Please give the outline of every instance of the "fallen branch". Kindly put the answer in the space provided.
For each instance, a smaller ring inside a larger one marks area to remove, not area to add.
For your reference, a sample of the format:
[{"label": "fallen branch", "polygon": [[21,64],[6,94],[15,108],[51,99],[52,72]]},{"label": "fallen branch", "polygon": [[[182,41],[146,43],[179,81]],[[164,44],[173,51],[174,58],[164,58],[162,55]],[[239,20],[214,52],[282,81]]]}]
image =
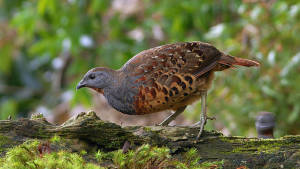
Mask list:
[{"label": "fallen branch", "polygon": [[95,146],[104,151],[110,151],[122,148],[125,142],[130,143],[130,147],[134,148],[143,144],[147,144],[159,146],[164,146],[169,148],[173,156],[178,156],[192,148],[196,148],[201,159],[200,162],[209,161],[224,161],[224,166],[230,168],[244,166],[251,168],[260,168],[264,167],[271,168],[285,167],[286,168],[295,168],[300,167],[300,136],[287,136],[277,139],[264,139],[237,137],[226,137],[217,132],[204,132],[200,140],[196,141],[195,138],[199,129],[190,127],[175,127],[145,126],[121,127],[113,123],[101,121],[93,111],[88,113],[83,113],[60,126],[53,125],[47,122],[44,118],[9,120],[4,120],[0,121],[0,134],[13,139],[15,144],[34,138],[43,140],[48,139],[54,136],[59,136],[68,139],[77,139],[91,146]]}]

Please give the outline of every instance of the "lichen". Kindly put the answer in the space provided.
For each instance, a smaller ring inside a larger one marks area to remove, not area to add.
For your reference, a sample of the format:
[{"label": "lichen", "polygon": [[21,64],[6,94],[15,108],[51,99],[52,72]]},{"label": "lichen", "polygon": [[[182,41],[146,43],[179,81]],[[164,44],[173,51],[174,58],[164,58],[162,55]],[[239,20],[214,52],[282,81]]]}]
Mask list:
[{"label": "lichen", "polygon": [[30,118],[30,119],[35,120],[43,119],[44,117],[42,113],[33,113]]},{"label": "lichen", "polygon": [[241,153],[245,152],[249,153],[249,150],[252,150],[254,154],[258,154],[263,153],[270,154],[278,151],[284,146],[282,145],[287,146],[290,144],[289,140],[285,138],[273,139],[264,139],[250,138],[246,139],[241,137],[234,136],[236,137],[220,137],[220,139],[224,142],[234,143],[235,145],[232,151],[232,152],[237,153]]}]

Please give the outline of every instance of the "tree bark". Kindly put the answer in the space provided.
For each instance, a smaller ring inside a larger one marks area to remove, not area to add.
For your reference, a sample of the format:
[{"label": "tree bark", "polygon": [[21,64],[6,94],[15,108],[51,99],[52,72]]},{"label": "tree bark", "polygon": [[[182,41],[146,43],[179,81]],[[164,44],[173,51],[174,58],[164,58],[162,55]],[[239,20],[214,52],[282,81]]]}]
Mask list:
[{"label": "tree bark", "polygon": [[[47,122],[44,118],[9,120],[4,120],[0,121],[0,135],[13,139],[12,145],[16,145],[21,143],[28,139],[47,139],[57,135],[63,138],[80,140],[90,146],[96,146],[104,151],[110,151],[122,148],[125,142],[129,142],[132,148],[145,144],[160,146],[167,146],[171,151],[171,155],[179,157],[183,153],[194,147],[198,150],[198,153],[201,158],[200,162],[211,161],[224,161],[224,168],[237,168],[243,166],[250,168],[300,168],[300,136],[287,136],[276,139],[263,139],[239,137],[224,137],[221,133],[213,131],[209,132],[205,130],[202,136],[197,142],[195,139],[199,130],[197,127],[184,127],[140,126],[122,127],[113,123],[103,121],[96,116],[93,111],[88,113],[82,113],[76,117],[59,126],[53,125]],[[2,157],[5,153],[0,150]],[[5,145],[0,143],[0,148]]]}]

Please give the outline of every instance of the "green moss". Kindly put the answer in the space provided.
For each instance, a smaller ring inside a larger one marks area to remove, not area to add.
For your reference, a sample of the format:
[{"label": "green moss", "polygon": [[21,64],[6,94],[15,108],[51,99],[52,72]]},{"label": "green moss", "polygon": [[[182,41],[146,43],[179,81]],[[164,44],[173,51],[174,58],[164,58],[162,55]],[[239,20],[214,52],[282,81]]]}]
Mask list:
[{"label": "green moss", "polygon": [[219,169],[223,168],[224,163],[223,159],[222,161],[217,161],[209,162],[205,162],[201,163],[200,168],[203,169],[209,169],[214,168],[215,169]]},{"label": "green moss", "polygon": [[60,136],[56,135],[54,135],[51,139],[50,137],[50,142],[53,143],[60,143],[62,140]]},{"label": "green moss", "polygon": [[147,132],[152,132],[152,131],[151,127],[144,127],[143,130]]},{"label": "green moss", "polygon": [[81,150],[80,153],[80,155],[84,155],[83,156],[87,154],[87,151],[85,150]]},{"label": "green moss", "polygon": [[223,164],[223,161],[209,162],[205,162],[199,165],[200,158],[198,154],[197,149],[193,148],[183,154],[181,158],[177,159],[171,156],[169,148],[152,146],[146,144],[141,146],[135,150],[131,150],[126,153],[123,153],[122,150],[117,150],[112,152],[106,153],[99,150],[95,153],[95,159],[100,163],[104,163],[105,161],[109,161],[117,168],[123,169],[132,168],[169,168],[196,169],[209,168],[213,167],[218,168],[222,168]]},{"label": "green moss", "polygon": [[193,148],[190,149],[190,150],[183,154],[183,158],[182,163],[187,164],[189,164],[189,166],[195,166],[199,165],[200,157],[197,152],[197,149]]},{"label": "green moss", "polygon": [[0,159],[0,169],[17,169],[22,168],[26,169],[46,168],[52,169],[53,168],[62,168],[67,169],[72,168],[79,169],[102,168],[92,163],[86,163],[82,157],[78,154],[65,151],[54,152],[48,153],[40,154],[39,150],[40,142],[36,140],[27,141],[21,145],[15,147],[9,150],[6,154],[6,156]]},{"label": "green moss", "polygon": [[105,153],[104,153],[99,150],[95,153],[95,157],[98,162],[102,162],[103,159],[105,155]]},{"label": "green moss", "polygon": [[7,145],[10,145],[8,144],[12,142],[12,140],[8,138],[8,137],[1,134],[0,135],[0,153],[4,152],[7,148]]},{"label": "green moss", "polygon": [[0,135],[0,147],[2,147],[4,145],[9,143],[10,141],[10,139],[8,137],[1,134]]},{"label": "green moss", "polygon": [[140,147],[134,151],[130,150],[129,152],[125,153],[122,152],[122,150],[115,151],[113,154],[112,160],[114,164],[115,165],[119,168],[147,168],[148,165],[158,168],[166,168],[169,164],[170,166],[171,157],[169,153],[169,149],[164,147],[161,148],[157,147],[151,147],[151,146],[147,144]]},{"label": "green moss", "polygon": [[287,146],[289,145],[289,141],[285,139],[281,138],[277,139],[261,139],[251,138],[247,139],[240,137],[220,137],[220,138],[222,141],[235,144],[234,149],[231,151],[234,152],[239,153],[247,151],[248,152],[252,149],[254,154],[260,154],[261,152],[269,154],[279,151],[283,146]]},{"label": "green moss", "polygon": [[95,154],[95,158],[97,162],[101,163],[105,161],[112,161],[113,157],[116,152],[117,151],[107,152],[103,152],[100,150],[98,150]]}]

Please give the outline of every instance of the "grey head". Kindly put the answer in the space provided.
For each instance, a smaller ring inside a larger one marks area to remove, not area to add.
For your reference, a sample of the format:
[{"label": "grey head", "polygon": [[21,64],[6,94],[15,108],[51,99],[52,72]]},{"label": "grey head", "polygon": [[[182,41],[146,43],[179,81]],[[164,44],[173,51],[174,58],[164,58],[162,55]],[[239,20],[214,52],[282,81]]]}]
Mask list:
[{"label": "grey head", "polygon": [[116,71],[108,68],[101,67],[97,67],[90,70],[86,73],[82,79],[78,84],[76,88],[77,89],[79,89],[85,87],[91,88],[99,92],[103,93],[103,89],[105,89],[112,86],[115,81],[116,75]]}]

